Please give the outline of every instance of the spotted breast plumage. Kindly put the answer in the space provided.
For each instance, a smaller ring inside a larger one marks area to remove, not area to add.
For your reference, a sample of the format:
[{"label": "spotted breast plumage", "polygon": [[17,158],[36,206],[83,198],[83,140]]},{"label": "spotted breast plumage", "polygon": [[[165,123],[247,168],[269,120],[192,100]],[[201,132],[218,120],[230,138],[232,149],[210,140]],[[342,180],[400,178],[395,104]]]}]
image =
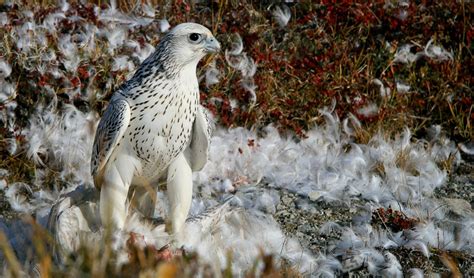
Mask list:
[{"label": "spotted breast plumage", "polygon": [[[199,93],[196,69],[198,62],[208,53],[215,52],[220,49],[219,43],[205,26],[193,23],[183,23],[174,28],[162,38],[155,51],[145,60],[131,79],[123,84],[114,94],[98,126],[94,143],[91,164],[91,171],[96,187],[100,189],[100,211],[103,225],[112,225],[117,228],[123,228],[129,204],[136,200],[138,209],[149,216],[154,210],[154,198],[145,187],[156,184],[160,179],[166,179],[168,195],[170,203],[170,221],[173,233],[178,233],[187,217],[192,197],[192,171],[199,171],[206,163],[210,134],[210,123],[205,110],[199,103]],[[132,187],[134,190],[133,194],[128,194]],[[133,200],[129,200],[128,195],[133,195]]]}]

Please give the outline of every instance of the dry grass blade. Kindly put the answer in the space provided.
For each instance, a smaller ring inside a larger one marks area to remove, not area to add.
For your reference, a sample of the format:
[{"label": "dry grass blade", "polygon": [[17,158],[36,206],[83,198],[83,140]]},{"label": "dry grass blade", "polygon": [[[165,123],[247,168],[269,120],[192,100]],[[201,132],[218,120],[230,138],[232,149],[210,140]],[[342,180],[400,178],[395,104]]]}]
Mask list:
[{"label": "dry grass blade", "polygon": [[156,277],[163,278],[173,278],[177,277],[178,273],[178,271],[176,263],[168,262],[170,263],[164,263],[159,266],[157,272]]},{"label": "dry grass blade", "polygon": [[47,246],[51,246],[54,242],[47,230],[42,227],[31,217],[27,217],[25,222],[31,225],[33,229],[33,237],[32,239],[38,259],[39,272],[41,277],[51,277],[53,268],[52,258],[50,252],[50,248]]},{"label": "dry grass blade", "polygon": [[21,266],[16,257],[13,250],[8,242],[8,240],[3,232],[4,231],[0,231],[0,249],[2,250],[4,258],[8,264],[8,269],[13,277],[21,277]]},{"label": "dry grass blade", "polygon": [[440,258],[442,262],[450,271],[450,277],[457,278],[459,278],[464,277],[459,269],[458,265],[453,257],[451,256],[446,252],[442,252]]}]

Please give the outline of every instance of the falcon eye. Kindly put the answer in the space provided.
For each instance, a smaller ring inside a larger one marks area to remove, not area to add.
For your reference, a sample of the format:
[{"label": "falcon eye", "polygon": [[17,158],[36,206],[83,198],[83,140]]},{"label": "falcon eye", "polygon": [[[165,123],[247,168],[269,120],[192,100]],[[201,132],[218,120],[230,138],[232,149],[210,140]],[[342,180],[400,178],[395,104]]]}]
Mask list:
[{"label": "falcon eye", "polygon": [[201,39],[201,35],[197,33],[193,33],[189,35],[189,40],[192,42],[199,42]]}]

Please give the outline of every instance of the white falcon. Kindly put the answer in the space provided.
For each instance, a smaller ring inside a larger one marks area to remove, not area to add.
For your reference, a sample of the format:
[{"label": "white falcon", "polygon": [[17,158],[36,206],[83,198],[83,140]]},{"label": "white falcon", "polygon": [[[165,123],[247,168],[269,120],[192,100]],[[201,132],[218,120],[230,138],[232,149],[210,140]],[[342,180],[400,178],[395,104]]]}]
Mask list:
[{"label": "white falcon", "polygon": [[123,229],[129,205],[136,205],[139,210],[149,216],[154,212],[155,197],[149,194],[149,185],[157,185],[160,180],[166,180],[170,207],[171,231],[175,234],[179,232],[187,217],[192,199],[192,171],[198,171],[203,168],[207,160],[210,132],[210,124],[205,110],[199,103],[199,91],[196,70],[197,64],[206,54],[219,51],[220,44],[206,27],[193,23],[184,23],[175,27],[162,38],[155,51],[140,66],[132,78],[126,82],[114,93],[97,129],[91,159],[91,171],[95,185],[100,191],[100,216],[104,226],[112,225],[116,228]]}]

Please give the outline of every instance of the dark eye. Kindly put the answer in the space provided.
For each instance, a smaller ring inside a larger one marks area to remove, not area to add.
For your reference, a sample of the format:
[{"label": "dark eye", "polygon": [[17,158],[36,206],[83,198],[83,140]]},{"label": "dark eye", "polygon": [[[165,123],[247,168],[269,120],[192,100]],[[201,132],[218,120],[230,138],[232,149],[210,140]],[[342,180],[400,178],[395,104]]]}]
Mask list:
[{"label": "dark eye", "polygon": [[192,42],[196,42],[200,41],[201,37],[201,35],[197,33],[193,33],[189,35],[189,40]]}]

